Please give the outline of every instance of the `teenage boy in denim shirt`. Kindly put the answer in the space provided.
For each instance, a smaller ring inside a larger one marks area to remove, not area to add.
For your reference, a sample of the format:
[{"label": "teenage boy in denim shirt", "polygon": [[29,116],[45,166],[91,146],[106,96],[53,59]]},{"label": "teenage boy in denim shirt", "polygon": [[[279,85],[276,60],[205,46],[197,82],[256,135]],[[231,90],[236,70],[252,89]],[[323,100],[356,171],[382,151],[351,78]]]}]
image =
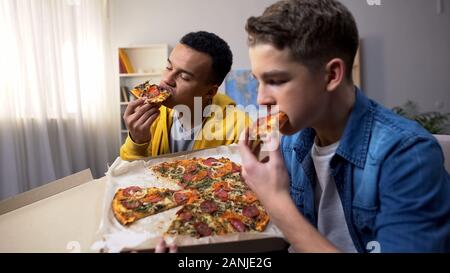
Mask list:
[{"label": "teenage boy in denim shirt", "polygon": [[[357,28],[353,17],[346,7],[334,0],[292,0],[278,2],[266,9],[262,16],[249,18],[246,27],[249,36],[250,56],[253,73],[260,83],[258,91],[258,103],[264,105],[277,105],[289,118],[289,122],[279,130],[285,135],[278,148],[269,152],[269,161],[258,162],[251,149],[253,143],[248,137],[248,130],[240,144],[243,161],[243,175],[247,183],[256,193],[268,211],[272,220],[281,230],[295,251],[304,252],[450,252],[450,177],[444,168],[442,151],[435,138],[417,124],[398,116],[365,96],[352,82],[352,67],[359,40]],[[272,137],[272,145],[278,141]]]}]

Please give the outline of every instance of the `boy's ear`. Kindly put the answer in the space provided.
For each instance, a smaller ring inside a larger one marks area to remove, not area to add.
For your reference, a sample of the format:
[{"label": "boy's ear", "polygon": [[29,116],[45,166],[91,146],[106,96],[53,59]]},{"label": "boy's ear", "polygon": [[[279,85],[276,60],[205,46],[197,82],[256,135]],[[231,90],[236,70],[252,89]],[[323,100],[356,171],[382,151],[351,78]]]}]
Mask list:
[{"label": "boy's ear", "polygon": [[213,98],[217,93],[219,86],[217,85],[212,85],[208,90],[206,94],[206,99],[208,99],[208,100]]},{"label": "boy's ear", "polygon": [[337,89],[338,86],[344,81],[345,77],[345,63],[342,59],[338,58],[336,58],[329,61],[326,66],[326,85],[327,91],[331,92]]}]

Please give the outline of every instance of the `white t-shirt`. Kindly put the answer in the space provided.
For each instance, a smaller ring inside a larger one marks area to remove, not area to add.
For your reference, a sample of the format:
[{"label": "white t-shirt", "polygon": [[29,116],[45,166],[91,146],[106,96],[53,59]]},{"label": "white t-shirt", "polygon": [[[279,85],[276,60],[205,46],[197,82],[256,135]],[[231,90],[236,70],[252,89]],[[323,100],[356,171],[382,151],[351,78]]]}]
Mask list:
[{"label": "white t-shirt", "polygon": [[194,128],[190,129],[184,129],[188,126],[182,126],[188,123],[190,127],[190,121],[184,120],[178,116],[177,112],[175,112],[173,118],[173,123],[170,131],[169,140],[170,152],[173,153],[184,151],[190,151],[193,149],[193,145],[195,141],[195,137],[202,127],[202,123],[198,124]]},{"label": "white t-shirt", "polygon": [[335,245],[339,250],[346,252],[357,252],[357,251],[351,238],[345,218],[341,200],[334,180],[331,175],[330,164],[331,160],[335,154],[340,142],[324,147],[316,146],[316,140],[312,148],[311,154],[317,176],[315,191],[315,206],[318,223],[317,227],[320,233]]}]

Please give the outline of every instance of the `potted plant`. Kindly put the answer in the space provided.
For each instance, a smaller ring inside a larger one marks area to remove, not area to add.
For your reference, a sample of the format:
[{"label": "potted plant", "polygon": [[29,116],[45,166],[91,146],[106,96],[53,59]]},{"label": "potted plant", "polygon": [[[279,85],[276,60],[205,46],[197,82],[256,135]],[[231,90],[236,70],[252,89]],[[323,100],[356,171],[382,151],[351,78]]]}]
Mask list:
[{"label": "potted plant", "polygon": [[430,112],[422,112],[424,113],[419,112],[417,104],[412,101],[408,101],[402,106],[398,106],[393,108],[394,112],[409,119],[413,120],[417,122],[427,130],[431,133],[436,135],[439,134],[445,134],[448,129],[450,124],[449,121],[450,117],[450,113]]}]

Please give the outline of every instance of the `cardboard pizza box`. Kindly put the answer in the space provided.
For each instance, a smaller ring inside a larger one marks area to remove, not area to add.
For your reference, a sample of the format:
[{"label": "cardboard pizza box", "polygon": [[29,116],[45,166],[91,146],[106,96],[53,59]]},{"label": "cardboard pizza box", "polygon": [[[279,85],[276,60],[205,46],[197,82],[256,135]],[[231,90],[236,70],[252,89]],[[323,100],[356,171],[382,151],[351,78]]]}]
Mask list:
[{"label": "cardboard pizza box", "polygon": [[48,183],[44,185],[25,192],[4,200],[0,201],[0,215],[1,215],[14,210],[51,196],[82,184],[87,182],[93,180],[92,174],[89,168],[69,176]]},{"label": "cardboard pizza box", "polygon": [[[107,186],[104,200],[109,200],[104,205],[101,228],[99,229],[100,239],[93,247],[99,251],[112,252],[120,252],[137,251],[152,252],[154,247],[170,223],[173,216],[177,209],[164,212],[145,219],[144,221],[130,227],[125,228],[118,223],[110,209],[110,203],[117,189],[132,185],[164,187],[158,181],[152,182],[154,178],[146,169],[150,166],[169,160],[175,160],[196,157],[227,157],[236,162],[240,163],[241,159],[236,145],[230,145],[213,148],[166,155],[155,158],[146,158],[145,161],[128,162],[118,159],[111,165],[107,173]],[[221,252],[261,252],[286,251],[288,246],[282,237],[281,231],[276,228],[274,224],[269,223],[265,231],[261,233],[236,233],[219,236],[206,237],[197,239],[184,237],[168,238],[169,242],[175,238],[180,252]],[[142,182],[148,179],[149,184]]]},{"label": "cardboard pizza box", "polygon": [[[285,240],[281,238],[265,238],[263,239],[245,240],[234,242],[219,243],[196,245],[188,246],[184,246],[178,247],[178,252],[181,253],[288,253],[289,244]],[[153,253],[156,250],[152,249],[146,249],[137,251],[133,250],[124,250],[123,252]]]},{"label": "cardboard pizza box", "polygon": [[0,202],[0,252],[75,252],[88,251],[94,235],[97,229],[101,203],[101,198],[105,183],[101,180],[93,180],[91,173],[88,169],[18,195]]},{"label": "cardboard pizza box", "polygon": [[[102,218],[104,199],[106,188],[106,177],[93,180],[90,170],[85,170],[79,173],[66,177],[0,202],[0,253],[9,252],[33,252],[93,252],[91,247],[98,239],[98,229]],[[246,240],[234,242],[179,247],[179,252],[228,253],[232,252],[246,253],[286,251],[288,244],[281,238],[266,238],[264,239]],[[174,154],[159,156],[159,158],[165,158],[189,154],[191,152],[182,152]],[[143,251],[154,252],[150,248]]]}]

